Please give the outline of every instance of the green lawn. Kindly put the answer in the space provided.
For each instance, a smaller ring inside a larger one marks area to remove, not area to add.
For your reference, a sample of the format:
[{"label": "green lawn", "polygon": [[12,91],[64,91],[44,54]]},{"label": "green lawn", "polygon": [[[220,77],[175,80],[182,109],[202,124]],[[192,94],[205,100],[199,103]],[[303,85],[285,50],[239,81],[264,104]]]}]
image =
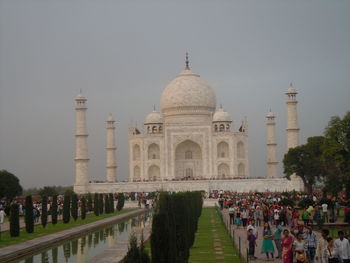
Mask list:
[{"label": "green lawn", "polygon": [[72,218],[68,224],[64,224],[61,220],[55,225],[48,223],[44,229],[41,225],[36,225],[35,228],[34,233],[28,234],[25,230],[25,228],[21,229],[19,237],[10,237],[9,231],[2,233],[1,232],[0,248],[3,247],[19,243],[39,237],[68,229],[82,225],[93,222],[113,216],[122,214],[130,211],[135,209],[123,209],[122,211],[116,212],[112,214],[105,214],[98,216],[93,215],[95,214],[88,214],[85,220],[78,218],[76,222]]},{"label": "green lawn", "polygon": [[214,208],[203,208],[201,217],[200,217],[197,231],[194,244],[190,251],[190,258],[189,262],[193,263],[196,262],[216,263],[217,262],[223,263],[228,262],[235,262],[239,263],[244,262],[239,258],[237,250],[233,248],[232,241],[221,222],[219,216]]}]

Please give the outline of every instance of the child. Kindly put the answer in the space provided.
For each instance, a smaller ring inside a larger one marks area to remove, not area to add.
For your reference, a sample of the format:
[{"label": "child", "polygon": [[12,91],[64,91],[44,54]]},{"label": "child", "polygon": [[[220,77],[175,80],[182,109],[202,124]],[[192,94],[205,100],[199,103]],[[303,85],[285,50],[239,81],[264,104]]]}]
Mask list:
[{"label": "child", "polygon": [[255,253],[256,240],[256,236],[253,233],[253,229],[249,229],[248,232],[247,237],[249,250],[248,251],[249,255],[248,256],[250,260],[252,260],[256,259],[254,255]]}]

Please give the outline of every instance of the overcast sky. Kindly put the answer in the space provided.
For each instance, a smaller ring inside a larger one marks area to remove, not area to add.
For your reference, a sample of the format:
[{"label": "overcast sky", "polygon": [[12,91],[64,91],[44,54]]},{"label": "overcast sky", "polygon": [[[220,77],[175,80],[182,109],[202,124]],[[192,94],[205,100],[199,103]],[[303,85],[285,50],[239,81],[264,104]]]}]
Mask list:
[{"label": "overcast sky", "polygon": [[158,109],[162,89],[184,68],[184,55],[187,50],[190,56],[191,69],[211,84],[216,94],[218,106],[221,102],[233,119],[237,130],[242,118],[247,115],[249,126],[249,150],[251,176],[262,176],[266,175],[266,135],[265,116],[270,107],[277,114],[278,157],[280,162],[286,149],[286,119],[285,92],[291,81],[298,92],[298,107],[301,143],[309,136],[321,135],[331,116],[338,115],[343,116],[350,108],[350,1],[309,0],[291,1],[272,0],[238,1],[186,0],[182,1],[56,0],[0,0],[0,169],[5,169],[17,175],[24,187],[40,187],[46,185],[70,185],[74,184],[75,124],[74,99],[81,88],[88,99],[88,141],[90,161],[90,180],[105,180],[105,120],[111,112],[117,121],[117,138],[118,178],[124,180],[128,178],[128,125],[135,120],[141,127],[148,112],[152,111],[154,103]]}]

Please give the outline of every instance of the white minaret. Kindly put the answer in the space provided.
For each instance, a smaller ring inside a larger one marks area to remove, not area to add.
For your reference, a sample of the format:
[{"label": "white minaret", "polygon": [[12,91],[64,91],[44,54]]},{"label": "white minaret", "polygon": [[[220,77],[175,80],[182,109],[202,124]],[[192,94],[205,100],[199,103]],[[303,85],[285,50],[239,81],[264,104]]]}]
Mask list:
[{"label": "white minaret", "polygon": [[75,164],[76,168],[75,189],[79,190],[77,192],[84,191],[80,186],[85,186],[89,183],[88,172],[88,161],[89,163],[88,153],[87,138],[88,136],[86,122],[86,109],[87,111],[86,103],[87,99],[84,96],[81,91],[80,92],[75,100],[76,102],[76,135],[75,133],[76,141],[76,147]]},{"label": "white minaret", "polygon": [[116,156],[115,135],[115,128],[114,124],[115,122],[111,114],[109,116],[106,122],[107,122],[107,128],[106,126],[107,132],[107,141],[106,152],[107,156],[106,169],[106,178],[108,182],[115,182],[116,180],[116,168],[117,170],[116,161]]},{"label": "white minaret", "polygon": [[293,148],[299,145],[299,137],[298,139],[299,130],[297,116],[297,103],[296,96],[297,92],[296,91],[293,87],[291,82],[290,86],[285,94],[287,95],[287,101],[286,99],[287,109],[287,129],[286,127],[287,135],[287,147],[288,149]]},{"label": "white minaret", "polygon": [[277,149],[276,137],[275,130],[275,116],[271,111],[266,115],[267,121],[266,126],[267,124],[267,178],[276,178],[277,176],[277,166],[278,164],[276,151]]}]

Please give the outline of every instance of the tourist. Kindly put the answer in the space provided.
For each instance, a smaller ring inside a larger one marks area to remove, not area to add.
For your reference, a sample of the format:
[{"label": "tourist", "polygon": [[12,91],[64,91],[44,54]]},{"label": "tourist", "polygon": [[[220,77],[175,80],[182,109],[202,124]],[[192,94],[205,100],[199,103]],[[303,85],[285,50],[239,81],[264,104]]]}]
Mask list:
[{"label": "tourist", "polygon": [[254,229],[249,229],[248,232],[247,236],[248,244],[248,254],[249,260],[253,260],[256,259],[255,255],[255,251],[256,241],[257,237],[254,235],[253,230]]},{"label": "tourist", "polygon": [[247,228],[247,231],[252,230],[252,233],[256,236],[254,237],[258,238],[258,231],[255,225],[255,220],[251,220],[251,221]]},{"label": "tourist", "polygon": [[267,260],[270,260],[269,254],[270,256],[271,254],[271,260],[273,260],[274,258],[274,248],[272,240],[273,239],[273,235],[269,225],[268,222],[266,222],[264,223],[263,236],[263,240],[262,245],[261,252],[266,254]]},{"label": "tourist", "polygon": [[276,229],[274,233],[274,240],[277,252],[278,252],[278,256],[275,258],[279,258],[279,260],[282,256],[281,238],[281,236],[283,228],[280,224],[280,222],[278,219],[276,222]]},{"label": "tourist", "polygon": [[240,210],[241,209],[237,208],[236,218],[236,222],[237,228],[239,228],[241,224],[241,215]]},{"label": "tourist", "polygon": [[297,263],[302,263],[306,261],[305,244],[306,246],[305,242],[302,237],[303,237],[303,235],[300,231],[296,236],[296,237],[293,243],[293,251],[295,254],[295,258]]},{"label": "tourist", "polygon": [[325,256],[324,256],[327,260],[328,263],[339,263],[339,254],[337,249],[334,245],[334,240],[330,237],[328,237],[327,239],[328,245],[327,243],[327,247],[324,251]]},{"label": "tourist", "polygon": [[289,230],[285,229],[283,232],[283,237],[281,238],[282,256],[282,262],[285,263],[292,263],[293,261],[293,253],[292,249],[293,243],[293,237],[289,235]]},{"label": "tourist", "polygon": [[274,224],[277,225],[277,224],[280,220],[280,216],[279,211],[277,208],[277,206],[274,210]]},{"label": "tourist", "polygon": [[322,217],[324,221],[324,222],[328,222],[328,204],[326,203],[324,203],[320,206],[322,207],[323,217]]},{"label": "tourist", "polygon": [[311,227],[307,227],[308,230],[306,234],[306,251],[308,262],[313,262],[315,256],[317,241],[317,236],[315,232],[313,231]]},{"label": "tourist", "polygon": [[248,209],[244,208],[241,215],[242,215],[242,221],[243,227],[246,227],[247,226],[248,214],[247,210]]},{"label": "tourist", "polygon": [[6,215],[4,210],[1,206],[0,211],[0,224],[3,224],[5,216]]},{"label": "tourist", "polygon": [[345,238],[344,233],[343,231],[338,231],[338,237],[340,238],[335,239],[334,244],[335,248],[336,246],[337,251],[339,254],[339,258],[341,263],[349,263],[350,261],[350,247],[349,240]]},{"label": "tourist", "polygon": [[234,224],[234,216],[235,210],[232,204],[229,208],[229,214],[230,220],[230,224]]},{"label": "tourist", "polygon": [[302,220],[303,220],[305,226],[307,226],[309,223],[309,217],[310,215],[307,209],[305,208],[304,208],[302,216]]},{"label": "tourist", "polygon": [[327,239],[329,234],[329,230],[327,229],[323,229],[321,235],[321,237],[318,241],[316,249],[315,259],[321,263],[328,263],[328,259],[325,256],[325,250],[327,249],[328,243]]},{"label": "tourist", "polygon": [[256,221],[256,225],[259,226],[261,226],[262,220],[263,222],[263,217],[262,212],[260,206],[257,206],[255,210],[254,216]]}]

